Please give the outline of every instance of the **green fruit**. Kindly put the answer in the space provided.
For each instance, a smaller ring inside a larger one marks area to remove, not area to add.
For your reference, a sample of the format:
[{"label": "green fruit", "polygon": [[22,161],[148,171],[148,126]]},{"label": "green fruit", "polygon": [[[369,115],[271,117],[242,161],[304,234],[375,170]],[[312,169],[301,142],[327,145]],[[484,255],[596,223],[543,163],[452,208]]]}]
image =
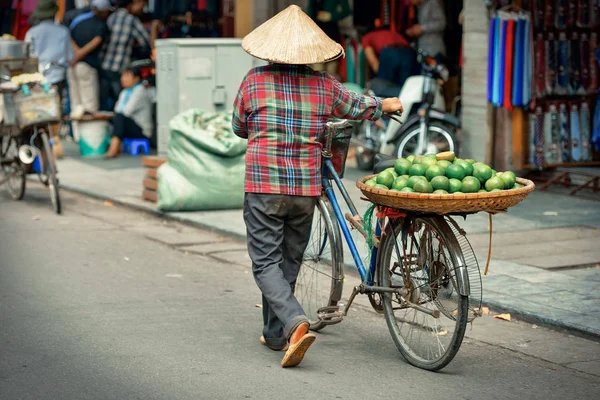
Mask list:
[{"label": "green fruit", "polygon": [[439,189],[437,190],[436,190],[432,193],[437,194],[449,194],[446,190]]},{"label": "green fruit", "polygon": [[393,183],[394,183],[395,177],[390,171],[385,170],[378,174],[377,179],[377,184],[383,185],[387,187],[387,188],[391,188]]},{"label": "green fruit", "polygon": [[463,161],[469,162],[467,163],[474,165],[472,164],[476,163],[476,161],[472,159],[466,159]]},{"label": "green fruit", "polygon": [[414,155],[410,155],[407,157],[406,158],[410,163],[411,161],[411,165],[413,163],[416,157]]},{"label": "green fruit", "polygon": [[455,192],[452,194],[465,194],[463,192],[459,191]]},{"label": "green fruit", "polygon": [[437,165],[441,166],[446,169],[453,164],[450,161],[446,160],[441,160],[437,162]]},{"label": "green fruit", "polygon": [[445,171],[447,171],[441,166],[437,165],[433,165],[427,168],[425,176],[426,176],[427,180],[431,181],[434,177],[443,176],[445,175]]},{"label": "green fruit", "polygon": [[485,189],[490,192],[496,189],[500,190],[504,189],[505,184],[503,180],[499,177],[495,176],[488,179],[485,183]]},{"label": "green fruit", "polygon": [[408,179],[410,176],[408,174],[404,174],[399,177],[402,177]]},{"label": "green fruit", "polygon": [[524,185],[518,183],[514,183],[516,184],[511,188],[514,189],[518,189],[524,187]]},{"label": "green fruit", "polygon": [[365,183],[365,185],[370,186],[375,186],[377,183],[375,178],[374,178],[367,180]]},{"label": "green fruit", "polygon": [[394,166],[395,172],[399,175],[403,175],[407,174],[409,169],[412,164],[411,162],[406,159],[402,158],[401,158],[396,161]]},{"label": "green fruit", "polygon": [[402,192],[414,192],[414,189],[413,189],[409,187],[406,187],[400,190]]},{"label": "green fruit", "polygon": [[516,185],[516,175],[511,171],[506,171],[508,172],[504,172],[499,176],[504,182],[504,189],[509,189]]},{"label": "green fruit", "polygon": [[492,176],[498,175],[497,174],[498,172],[496,170],[492,169]]},{"label": "green fruit", "polygon": [[374,188],[379,189],[389,190],[389,188],[385,185],[380,184],[376,184],[374,187]]},{"label": "green fruit", "polygon": [[434,155],[433,158],[429,156],[427,156],[423,158],[423,160],[419,163],[422,165],[426,165],[424,166],[429,167],[437,164],[437,160],[436,160]]},{"label": "green fruit", "polygon": [[414,188],[414,184],[418,181],[422,180],[426,180],[426,178],[422,176],[412,176],[408,179],[407,186],[407,187]]},{"label": "green fruit", "polygon": [[418,180],[414,185],[414,190],[415,192],[424,193],[432,193],[433,189],[432,185],[428,182],[424,180]]},{"label": "green fruit", "polygon": [[500,192],[503,190],[499,189],[493,189],[489,192]]},{"label": "green fruit", "polygon": [[391,168],[388,168],[384,171],[388,171],[394,175],[394,178],[396,178],[400,175],[395,171],[394,167],[389,167]]},{"label": "green fruit", "polygon": [[413,161],[413,164],[417,164],[421,163],[421,161],[426,157],[422,155],[419,155],[418,157],[417,155]]},{"label": "green fruit", "polygon": [[425,175],[427,168],[425,165],[419,164],[414,164],[410,167],[409,171],[409,175],[412,176],[425,176]]},{"label": "green fruit", "polygon": [[397,177],[399,178],[396,178],[392,186],[392,189],[398,190],[398,191],[402,189],[408,185],[408,179],[401,177]]},{"label": "green fruit", "polygon": [[474,164],[473,167],[474,167],[473,176],[477,178],[483,184],[489,179],[493,176],[493,174],[492,169],[488,166],[484,164]]},{"label": "green fruit", "polygon": [[466,173],[465,169],[461,165],[457,164],[453,164],[446,169],[446,176],[449,178],[454,179],[461,180],[465,177]]},{"label": "green fruit", "polygon": [[467,193],[474,193],[478,192],[481,188],[481,184],[477,178],[470,176],[466,176],[462,181],[462,192]]},{"label": "green fruit", "polygon": [[486,193],[488,192],[484,189],[481,189],[477,192],[482,193]]},{"label": "green fruit", "polygon": [[431,181],[431,185],[433,186],[434,190],[442,190],[446,191],[449,190],[450,185],[449,180],[447,177],[443,176],[435,176]]},{"label": "green fruit", "polygon": [[473,171],[473,167],[472,164],[469,163],[464,160],[460,159],[458,159],[454,161],[454,164],[459,165],[461,165],[465,170],[466,177],[472,175]]},{"label": "green fruit", "polygon": [[460,191],[462,188],[462,182],[459,180],[454,178],[450,178],[449,181],[449,187],[448,191],[451,193],[455,193]]}]

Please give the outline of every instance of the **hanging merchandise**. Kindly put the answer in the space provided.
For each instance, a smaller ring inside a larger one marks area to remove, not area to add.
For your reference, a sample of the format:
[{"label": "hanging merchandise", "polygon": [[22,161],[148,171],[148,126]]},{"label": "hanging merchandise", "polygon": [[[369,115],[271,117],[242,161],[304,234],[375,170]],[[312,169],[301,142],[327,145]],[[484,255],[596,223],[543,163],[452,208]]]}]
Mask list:
[{"label": "hanging merchandise", "polygon": [[532,52],[535,48],[532,42],[531,18],[529,13],[500,11],[491,19],[490,28],[488,58],[488,100],[496,107],[501,107],[511,110],[515,107],[527,107],[531,101],[533,74]]},{"label": "hanging merchandise", "polygon": [[545,29],[554,27],[555,14],[554,9],[554,0],[545,0],[544,11],[544,25]]},{"label": "hanging merchandise", "polygon": [[528,144],[529,142],[528,157],[527,162],[531,165],[535,165],[536,145],[535,147],[536,139],[535,141],[536,133],[536,115],[533,113],[529,113],[529,127],[528,131],[529,135],[529,139]]},{"label": "hanging merchandise", "polygon": [[579,4],[578,11],[577,26],[581,28],[588,28],[590,25],[590,11],[591,13],[590,4],[590,0],[584,0],[578,2]]},{"label": "hanging merchandise", "polygon": [[570,151],[570,137],[568,117],[568,109],[566,103],[561,103],[559,106],[559,118],[560,136],[560,140],[561,156],[562,162],[567,162],[571,160]]},{"label": "hanging merchandise", "polygon": [[549,33],[546,43],[546,71],[545,75],[546,81],[546,94],[550,95],[554,94],[557,87],[558,68],[558,64],[557,49],[556,47],[557,43],[554,37],[554,33]]},{"label": "hanging merchandise", "polygon": [[595,93],[598,87],[598,65],[596,61],[596,56],[595,52],[598,52],[597,45],[597,33],[593,32],[590,36],[590,42],[589,46],[591,50],[590,53],[589,65],[590,67],[590,82],[589,93]]},{"label": "hanging merchandise", "polygon": [[581,88],[578,94],[584,94],[589,93],[590,89],[590,63],[591,57],[590,44],[587,33],[582,33],[579,45],[580,45],[580,61],[581,83]]},{"label": "hanging merchandise", "polygon": [[553,164],[561,162],[560,141],[560,132],[558,112],[555,104],[551,104],[544,116],[544,122],[543,133],[544,131],[543,147],[544,159],[545,163]]},{"label": "hanging merchandise", "polygon": [[576,22],[577,12],[577,5],[575,0],[570,0],[568,1],[567,2],[568,6],[567,11],[566,24],[569,28],[570,27],[574,26]]},{"label": "hanging merchandise", "polygon": [[591,161],[590,142],[590,113],[589,106],[587,102],[582,102],[580,109],[580,118],[581,140],[581,161]]},{"label": "hanging merchandise", "polygon": [[542,108],[538,106],[535,112],[535,136],[534,140],[535,150],[534,165],[539,168],[543,167],[545,163],[544,158],[544,118]]},{"label": "hanging merchandise", "polygon": [[[570,43],[570,49],[571,53],[570,55],[569,76],[569,81],[568,94],[578,94],[582,90],[581,75],[581,44],[579,40],[579,36],[577,32],[573,32]],[[567,47],[566,43],[564,47]],[[561,37],[563,35],[561,32]]]},{"label": "hanging merchandise", "polygon": [[566,28],[566,6],[567,0],[557,0],[556,3],[556,10],[555,15],[556,17],[555,22],[556,26],[558,29],[562,29]]},{"label": "hanging merchandise", "polygon": [[536,72],[535,85],[535,93],[536,97],[543,97],[545,92],[545,42],[542,34],[538,33],[536,37],[535,46],[535,68]]},{"label": "hanging merchandise", "polygon": [[577,162],[581,161],[581,141],[580,120],[579,115],[578,108],[577,104],[571,104],[570,121],[571,145],[571,154],[573,161]]}]

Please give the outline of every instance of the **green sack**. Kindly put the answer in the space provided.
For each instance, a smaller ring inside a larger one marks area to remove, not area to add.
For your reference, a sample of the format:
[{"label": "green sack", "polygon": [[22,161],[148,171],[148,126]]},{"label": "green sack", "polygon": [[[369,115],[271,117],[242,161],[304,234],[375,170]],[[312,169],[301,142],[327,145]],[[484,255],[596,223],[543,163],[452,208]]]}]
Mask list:
[{"label": "green sack", "polygon": [[231,129],[231,111],[217,112],[208,112],[192,109],[175,116],[169,124],[171,133],[167,155],[168,161],[158,169],[158,209],[164,211],[193,211],[242,208],[244,199],[245,157],[247,141],[236,136]]}]

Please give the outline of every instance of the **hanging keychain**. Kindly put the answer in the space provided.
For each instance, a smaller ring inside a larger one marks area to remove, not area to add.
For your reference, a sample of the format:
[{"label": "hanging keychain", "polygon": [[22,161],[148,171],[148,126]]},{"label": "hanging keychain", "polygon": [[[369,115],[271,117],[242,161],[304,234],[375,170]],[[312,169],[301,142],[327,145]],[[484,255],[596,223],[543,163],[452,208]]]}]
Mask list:
[{"label": "hanging keychain", "polygon": [[558,57],[557,76],[557,80],[558,84],[555,90],[555,94],[563,95],[569,92],[568,88],[569,84],[569,77],[568,70],[569,72],[568,47],[569,44],[566,37],[566,33],[562,32],[559,35],[559,39],[557,43],[558,47]]},{"label": "hanging keychain", "polygon": [[558,115],[556,105],[551,104],[544,116],[544,162],[550,164],[554,164],[559,162],[560,133]]},{"label": "hanging keychain", "polygon": [[562,29],[566,28],[566,1],[568,0],[556,0],[556,14],[555,12],[556,17],[555,22],[556,26],[558,29]]},{"label": "hanging keychain", "polygon": [[590,129],[590,111],[589,106],[587,102],[583,102],[581,105],[580,114],[581,143],[581,161],[591,161],[590,146],[590,138],[591,134]]},{"label": "hanging keychain", "polygon": [[549,33],[546,42],[546,71],[545,75],[546,79],[546,94],[551,95],[555,93],[555,89],[557,85],[557,66],[556,43],[553,33]]},{"label": "hanging keychain", "polygon": [[545,74],[546,70],[545,55],[545,42],[542,33],[538,33],[536,38],[535,45],[535,72],[536,70],[535,89],[536,97],[543,97],[545,93]]},{"label": "hanging keychain", "polygon": [[542,109],[540,106],[536,107],[535,136],[535,152],[534,163],[536,167],[542,168],[545,164],[544,159],[544,117]]},{"label": "hanging keychain", "polygon": [[590,13],[591,12],[590,7],[590,0],[581,0],[577,3],[579,3],[578,11],[577,26],[581,28],[585,28],[589,27]]},{"label": "hanging keychain", "polygon": [[567,1],[566,20],[566,26],[569,28],[574,27],[576,22],[577,12],[577,5],[575,0],[569,0],[571,1]]},{"label": "hanging keychain", "polygon": [[560,138],[561,158],[561,162],[568,162],[571,160],[570,153],[570,139],[568,121],[568,111],[567,106],[564,102],[559,105],[559,116]]},{"label": "hanging keychain", "polygon": [[577,104],[571,104],[570,121],[571,148],[571,154],[573,161],[577,162],[581,161],[581,148],[580,146],[581,142],[580,119],[578,108]]},{"label": "hanging keychain", "polygon": [[569,73],[569,94],[578,94],[581,90],[581,45],[579,40],[579,36],[575,31],[570,38],[573,39],[569,42],[571,50],[570,58]]},{"label": "hanging keychain", "polygon": [[591,58],[590,51],[590,44],[587,33],[582,33],[581,38],[579,43],[580,47],[580,60],[581,86],[579,94],[587,94],[590,90],[590,62]]}]

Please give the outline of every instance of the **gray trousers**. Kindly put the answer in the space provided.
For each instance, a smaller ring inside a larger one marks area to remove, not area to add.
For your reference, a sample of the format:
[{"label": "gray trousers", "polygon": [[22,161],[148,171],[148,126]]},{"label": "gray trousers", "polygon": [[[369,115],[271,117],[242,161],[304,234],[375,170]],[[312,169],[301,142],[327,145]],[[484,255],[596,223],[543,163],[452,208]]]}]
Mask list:
[{"label": "gray trousers", "polygon": [[304,311],[294,295],[294,291],[304,252],[308,243],[317,198],[271,194],[246,193],[244,204],[244,218],[247,229],[248,252],[251,259],[254,278],[262,293],[263,315],[263,335],[269,347],[273,349],[282,349],[286,344],[291,334],[298,325],[307,320]]}]

